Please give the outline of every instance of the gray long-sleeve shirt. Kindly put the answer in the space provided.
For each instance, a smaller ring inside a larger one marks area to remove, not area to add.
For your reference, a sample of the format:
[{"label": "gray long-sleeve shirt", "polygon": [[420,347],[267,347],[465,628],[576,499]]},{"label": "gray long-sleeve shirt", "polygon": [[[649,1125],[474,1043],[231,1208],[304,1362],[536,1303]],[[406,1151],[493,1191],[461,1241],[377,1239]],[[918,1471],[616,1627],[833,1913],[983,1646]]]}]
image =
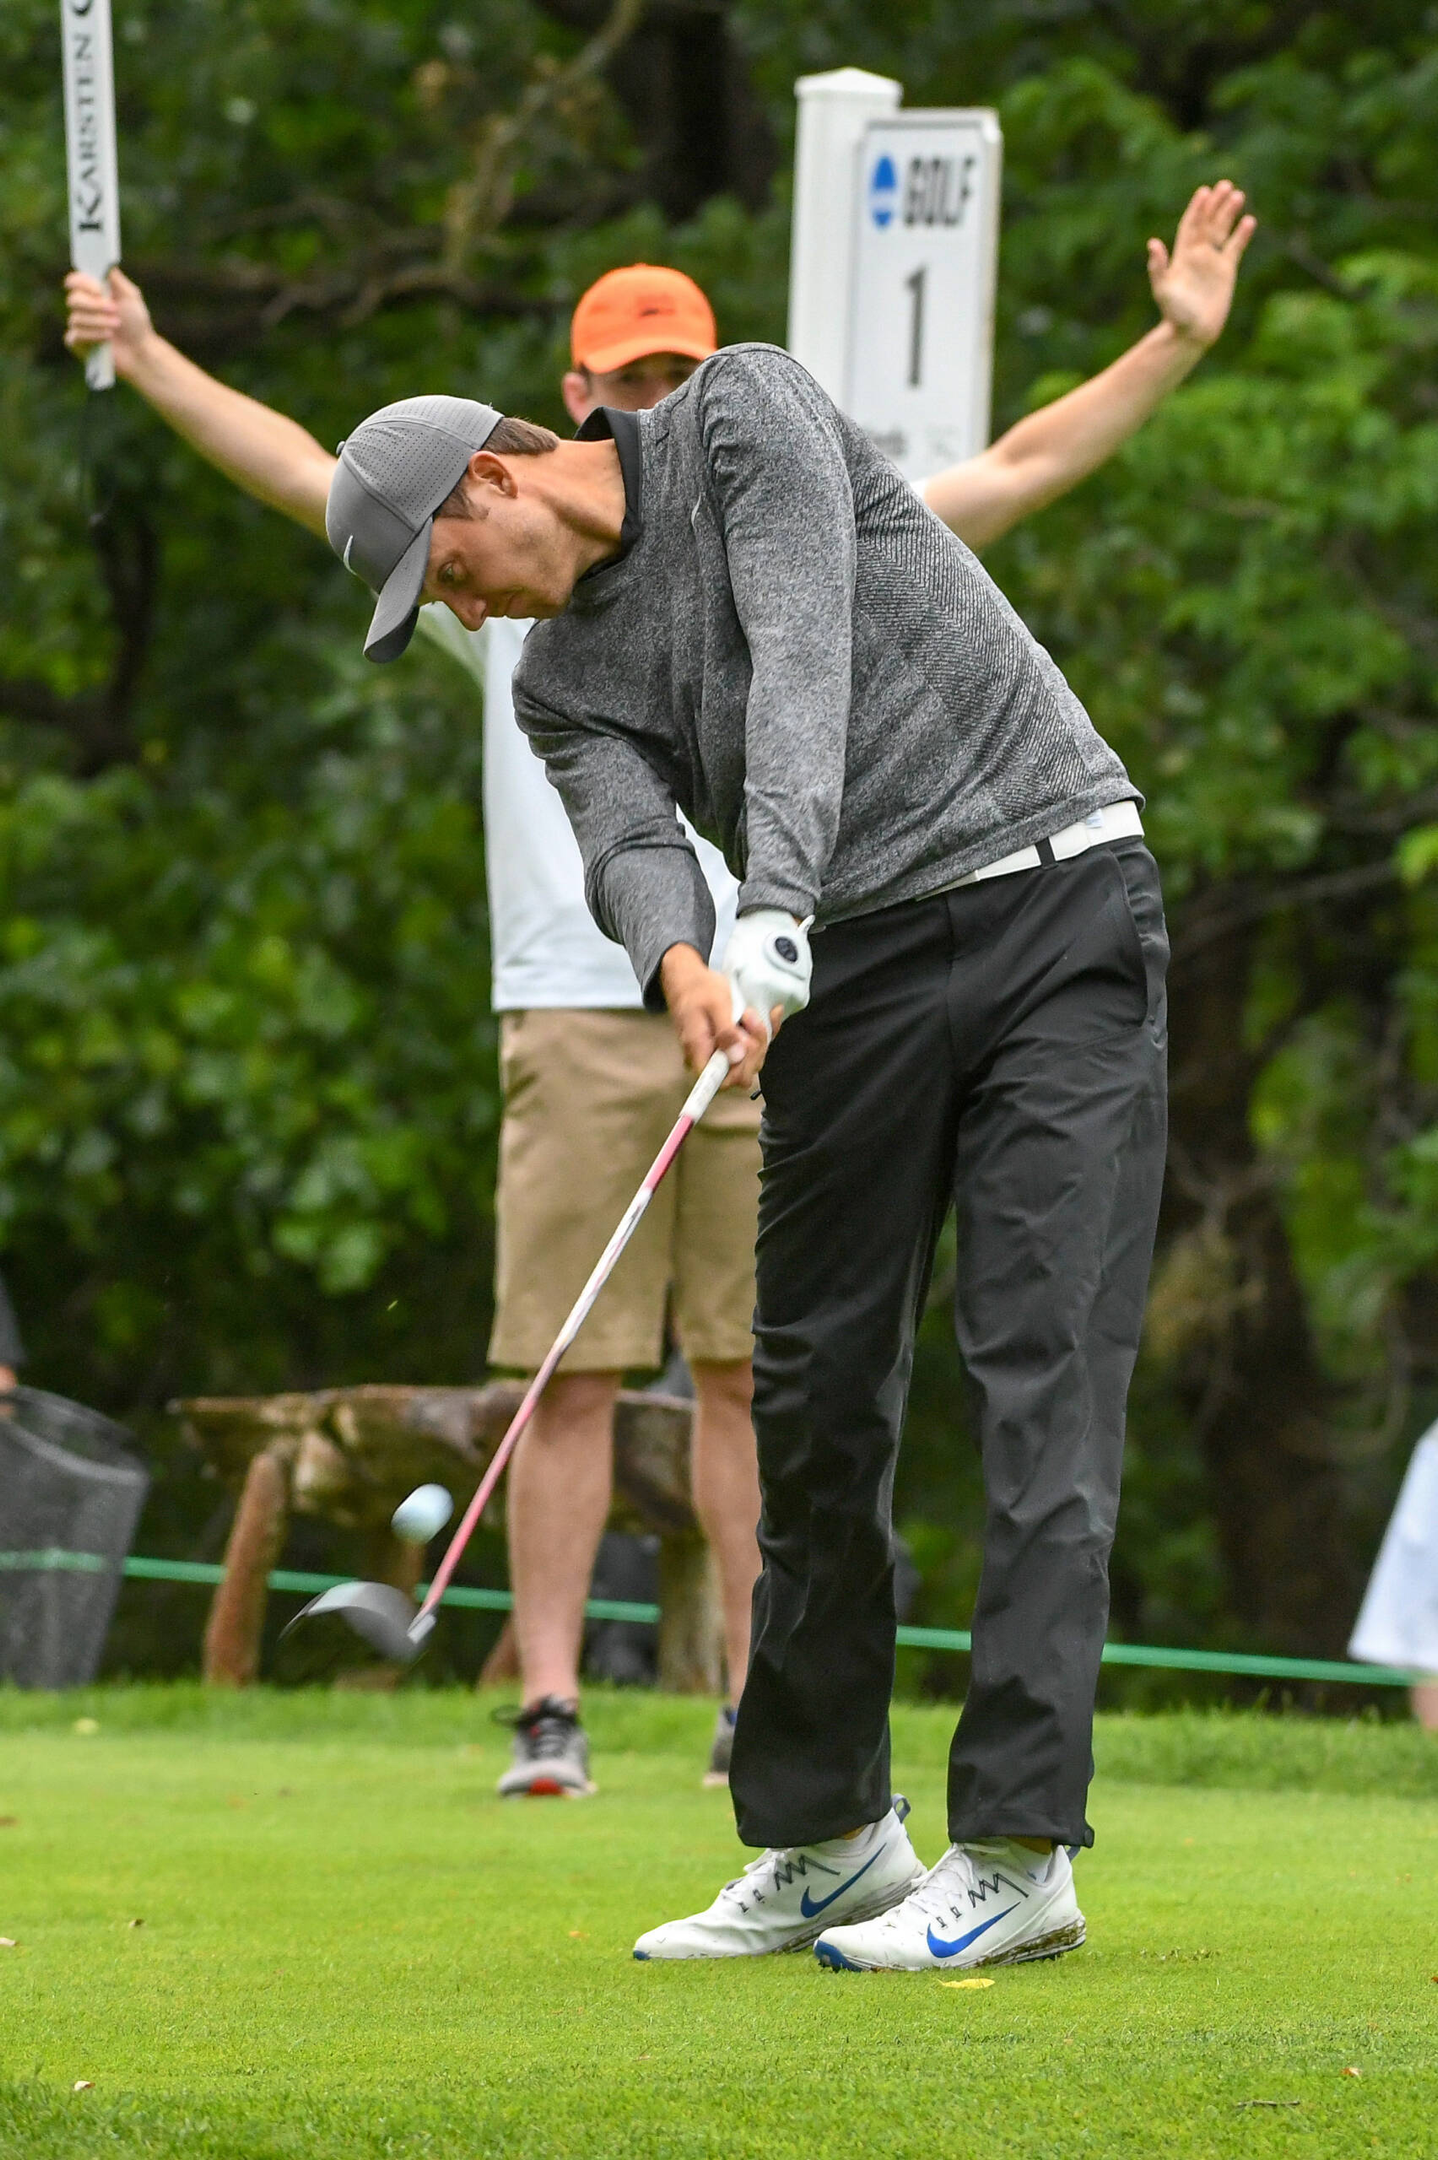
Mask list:
[{"label": "gray long-sleeve shirt", "polygon": [[717,840],[741,883],[740,910],[773,905],[824,924],[925,895],[1112,802],[1141,797],[1060,673],[971,554],[796,362],[775,347],[725,348],[657,408],[639,416],[640,503],[627,456],[627,552],[581,580],[565,613],[531,631],[515,679],[515,712],[561,795],[584,857],[588,902],[601,928],[625,945],[650,1004],[659,1005],[658,962],[676,941],[708,952],[714,925],[709,891],[675,809]]}]

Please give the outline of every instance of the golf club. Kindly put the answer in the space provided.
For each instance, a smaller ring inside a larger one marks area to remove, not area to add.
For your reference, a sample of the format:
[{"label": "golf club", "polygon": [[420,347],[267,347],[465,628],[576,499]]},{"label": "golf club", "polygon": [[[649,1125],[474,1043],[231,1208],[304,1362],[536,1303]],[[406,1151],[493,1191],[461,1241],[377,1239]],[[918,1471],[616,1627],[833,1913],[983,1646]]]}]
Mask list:
[{"label": "golf club", "polygon": [[[716,1049],[691,1090],[677,1120],[617,1226],[523,1398],[453,1536],[418,1611],[405,1593],[389,1584],[356,1581],[332,1587],[310,1601],[283,1631],[284,1637],[307,1619],[337,1612],[368,1645],[389,1660],[408,1664],[418,1657],[434,1627],[436,1609],[471,1536],[558,1363],[573,1342],[690,1131],[710,1107],[730,1069],[730,1053]],[[743,1007],[736,993],[736,1019]]]}]

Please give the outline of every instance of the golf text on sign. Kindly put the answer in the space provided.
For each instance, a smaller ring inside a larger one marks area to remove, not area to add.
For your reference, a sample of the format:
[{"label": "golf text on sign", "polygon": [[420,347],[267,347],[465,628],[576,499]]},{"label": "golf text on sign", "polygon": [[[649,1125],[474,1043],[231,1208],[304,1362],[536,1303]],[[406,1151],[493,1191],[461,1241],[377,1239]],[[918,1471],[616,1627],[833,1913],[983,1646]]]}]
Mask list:
[{"label": "golf text on sign", "polygon": [[910,478],[919,478],[978,451],[988,440],[993,315],[1002,137],[993,113],[977,111],[901,114],[869,125],[863,138],[856,208],[848,382],[844,402],[849,412]]},{"label": "golf text on sign", "polygon": [[[60,0],[63,57],[71,260],[72,266],[102,280],[120,258],[120,239],[110,0]],[[109,347],[103,345],[90,354],[85,368],[91,389],[109,387],[114,381]]]}]

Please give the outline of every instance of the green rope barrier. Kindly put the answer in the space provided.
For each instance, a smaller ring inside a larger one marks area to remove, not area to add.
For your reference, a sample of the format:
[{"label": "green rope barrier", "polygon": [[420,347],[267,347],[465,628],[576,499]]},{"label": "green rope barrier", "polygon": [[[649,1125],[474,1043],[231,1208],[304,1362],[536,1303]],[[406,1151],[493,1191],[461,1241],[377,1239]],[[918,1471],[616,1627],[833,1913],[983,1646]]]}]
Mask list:
[{"label": "green rope barrier", "polygon": [[[1151,1669],[1186,1670],[1234,1676],[1341,1683],[1349,1685],[1408,1687],[1424,1676],[1399,1669],[1341,1661],[1301,1659],[1108,1642],[1102,1652],[1102,1663]],[[214,1586],[223,1580],[225,1571],[220,1564],[132,1556],[123,1562],[122,1572],[127,1578]],[[30,1552],[0,1550],[0,1571],[104,1572],[110,1564],[103,1556],[48,1548]],[[899,1626],[896,1637],[899,1647],[970,1653],[971,1633],[965,1630]],[[653,1624],[661,1617],[655,1604],[591,1598],[584,1606],[587,1618]],[[458,1585],[445,1591],[441,1603],[459,1609],[508,1611],[513,1603],[511,1592]],[[270,1590],[311,1596],[352,1578],[280,1569],[267,1576]]]},{"label": "green rope barrier", "polygon": [[[225,1571],[220,1564],[159,1560],[135,1556],[125,1559],[122,1573],[131,1578],[213,1585],[223,1580]],[[509,1591],[454,1585],[443,1594],[441,1604],[461,1609],[508,1611],[514,1602]],[[312,1595],[349,1581],[349,1577],[280,1569],[270,1572],[267,1585],[273,1591]],[[617,1600],[591,1599],[585,1605],[587,1617],[652,1624],[660,1619],[658,1605]],[[89,1563],[95,1556],[79,1555],[71,1557]],[[0,1553],[0,1569],[10,1557]],[[419,1586],[422,1595],[428,1585]],[[14,1556],[17,1562],[27,1556]]]},{"label": "green rope barrier", "polygon": [[1235,1675],[1410,1687],[1423,1676],[1408,1671],[1345,1661],[1312,1660],[1111,1643],[1104,1646],[1102,1661],[1108,1664],[1205,1671]]},{"label": "green rope barrier", "polygon": [[105,1573],[111,1565],[103,1556],[51,1547],[27,1551],[0,1551],[0,1572],[15,1571]]},{"label": "green rope barrier", "polygon": [[[1106,1642],[1101,1654],[1101,1663],[1157,1669],[1193,1670],[1231,1675],[1408,1687],[1422,1676],[1403,1670],[1343,1661],[1313,1660]],[[899,1627],[896,1638],[901,1646],[965,1652],[971,1649],[971,1634],[967,1631]]]}]

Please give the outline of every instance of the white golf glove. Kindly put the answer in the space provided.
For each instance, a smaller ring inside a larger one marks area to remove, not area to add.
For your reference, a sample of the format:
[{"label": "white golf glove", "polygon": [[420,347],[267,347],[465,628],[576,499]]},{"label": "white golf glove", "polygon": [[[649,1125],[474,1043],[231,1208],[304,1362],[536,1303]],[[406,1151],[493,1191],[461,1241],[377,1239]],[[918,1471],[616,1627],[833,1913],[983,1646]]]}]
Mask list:
[{"label": "white golf glove", "polygon": [[808,921],[801,923],[780,908],[759,908],[739,916],[725,950],[722,969],[734,985],[744,1006],[753,1008],[768,1026],[770,1011],[777,1005],[785,1017],[803,1010],[809,1001],[812,961],[807,932]]}]

